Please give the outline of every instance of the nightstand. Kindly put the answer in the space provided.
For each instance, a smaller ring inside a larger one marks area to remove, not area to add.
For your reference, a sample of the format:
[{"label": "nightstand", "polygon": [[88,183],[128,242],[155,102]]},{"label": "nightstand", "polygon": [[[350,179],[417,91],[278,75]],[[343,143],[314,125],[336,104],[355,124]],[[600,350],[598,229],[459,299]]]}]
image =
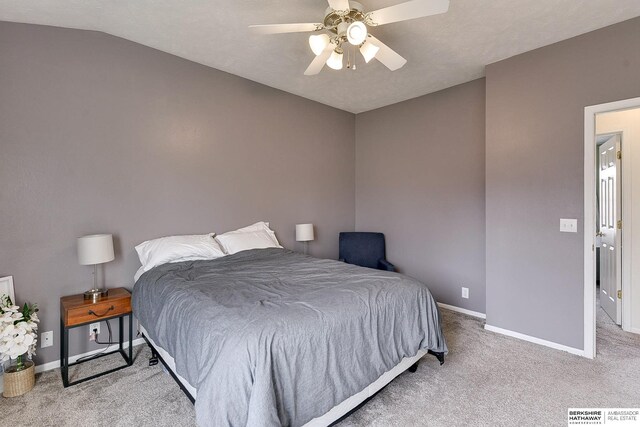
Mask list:
[{"label": "nightstand", "polygon": [[[67,296],[60,298],[60,314],[61,318],[60,327],[61,336],[60,353],[61,372],[64,388],[73,385],[108,374],[132,365],[133,361],[132,354],[132,323],[131,296],[130,292],[124,288],[114,288],[108,290],[108,295],[101,298],[95,303],[85,299],[83,294]],[[119,348],[105,353],[100,353],[69,364],[69,330],[81,326],[100,321],[118,318],[119,324]],[[126,364],[70,383],[68,377],[68,371],[69,367],[115,353],[117,352],[121,354]],[[124,317],[128,317],[129,346],[126,353],[123,347]]]}]

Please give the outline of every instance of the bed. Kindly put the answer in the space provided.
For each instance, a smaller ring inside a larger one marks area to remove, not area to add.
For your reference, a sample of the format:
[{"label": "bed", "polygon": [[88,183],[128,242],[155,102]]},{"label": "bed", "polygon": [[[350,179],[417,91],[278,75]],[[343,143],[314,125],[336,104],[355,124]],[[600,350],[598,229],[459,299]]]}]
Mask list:
[{"label": "bed", "polygon": [[447,349],[440,322],[438,307],[425,285],[403,275],[355,266],[335,261],[315,258],[280,248],[246,250],[214,260],[189,261],[164,264],[145,272],[135,284],[132,299],[134,313],[140,323],[141,332],[184,390],[195,401],[196,419],[200,426],[329,425],[372,395],[428,352],[436,353],[441,360]]}]

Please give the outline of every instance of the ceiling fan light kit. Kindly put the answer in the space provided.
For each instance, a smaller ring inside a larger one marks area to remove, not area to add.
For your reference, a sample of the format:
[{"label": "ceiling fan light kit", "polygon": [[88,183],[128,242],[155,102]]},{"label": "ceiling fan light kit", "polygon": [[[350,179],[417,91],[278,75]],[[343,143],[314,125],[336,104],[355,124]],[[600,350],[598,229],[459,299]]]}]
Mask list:
[{"label": "ceiling fan light kit", "polygon": [[331,54],[329,58],[326,62],[326,65],[331,68],[335,70],[341,70],[343,67],[343,52],[339,49],[341,48],[336,48]]},{"label": "ceiling fan light kit", "polygon": [[319,34],[315,35],[311,35],[309,38],[309,44],[312,51],[316,56],[320,55],[330,42],[330,37],[326,34]]},{"label": "ceiling fan light kit", "polygon": [[366,63],[369,63],[375,56],[379,50],[380,48],[368,40],[364,42],[360,48],[360,51]]},{"label": "ceiling fan light kit", "polygon": [[[311,23],[253,25],[248,28],[260,34],[273,34],[299,32],[325,32],[309,36],[309,44],[312,51],[316,56],[307,69],[304,75],[314,75],[319,73],[325,64],[332,69],[339,70],[343,68],[343,51],[348,48],[347,43],[359,49],[366,63],[375,58],[393,72],[405,65],[407,60],[370,34],[368,27],[381,25],[445,13],[449,7],[449,0],[412,0],[371,12],[365,13],[362,4],[354,1],[344,0],[328,0],[329,6],[326,10],[323,24]],[[350,67],[351,59],[347,68],[356,69],[355,62]]]},{"label": "ceiling fan light kit", "polygon": [[367,30],[366,26],[363,22],[359,21],[355,21],[350,24],[347,29],[346,33],[348,42],[354,46],[358,46],[362,44],[366,40],[367,34]]}]

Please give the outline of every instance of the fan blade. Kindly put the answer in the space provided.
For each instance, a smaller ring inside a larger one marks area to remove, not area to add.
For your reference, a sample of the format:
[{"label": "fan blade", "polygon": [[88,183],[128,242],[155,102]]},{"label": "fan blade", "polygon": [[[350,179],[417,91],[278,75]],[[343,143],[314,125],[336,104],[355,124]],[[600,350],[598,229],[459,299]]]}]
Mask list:
[{"label": "fan blade", "polygon": [[330,43],[320,54],[315,57],[304,73],[304,75],[308,76],[317,74],[321,71],[331,54],[337,46],[336,44]]},{"label": "fan blade", "polygon": [[375,25],[381,25],[439,14],[447,12],[449,7],[449,0],[412,0],[400,4],[373,11],[369,13],[369,17]]},{"label": "fan blade", "polygon": [[381,49],[376,53],[375,58],[392,71],[394,71],[400,68],[406,64],[407,60],[376,38],[370,34],[369,35],[370,41]]},{"label": "fan blade", "polygon": [[329,5],[333,10],[344,11],[349,11],[350,9],[349,1],[347,0],[328,0]]},{"label": "fan blade", "polygon": [[250,25],[249,27],[254,33],[261,34],[275,34],[286,33],[305,32],[309,32],[316,31],[323,28],[323,25],[318,23],[292,23],[290,24],[277,24],[255,25]]}]

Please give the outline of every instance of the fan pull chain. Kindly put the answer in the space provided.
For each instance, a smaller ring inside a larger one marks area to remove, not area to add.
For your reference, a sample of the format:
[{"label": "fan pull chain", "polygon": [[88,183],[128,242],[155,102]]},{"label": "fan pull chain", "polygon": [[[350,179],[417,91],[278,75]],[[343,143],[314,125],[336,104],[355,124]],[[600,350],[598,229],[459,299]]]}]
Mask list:
[{"label": "fan pull chain", "polygon": [[356,56],[357,58],[356,48],[357,47],[353,46],[353,66],[352,68],[355,72],[356,68]]}]

